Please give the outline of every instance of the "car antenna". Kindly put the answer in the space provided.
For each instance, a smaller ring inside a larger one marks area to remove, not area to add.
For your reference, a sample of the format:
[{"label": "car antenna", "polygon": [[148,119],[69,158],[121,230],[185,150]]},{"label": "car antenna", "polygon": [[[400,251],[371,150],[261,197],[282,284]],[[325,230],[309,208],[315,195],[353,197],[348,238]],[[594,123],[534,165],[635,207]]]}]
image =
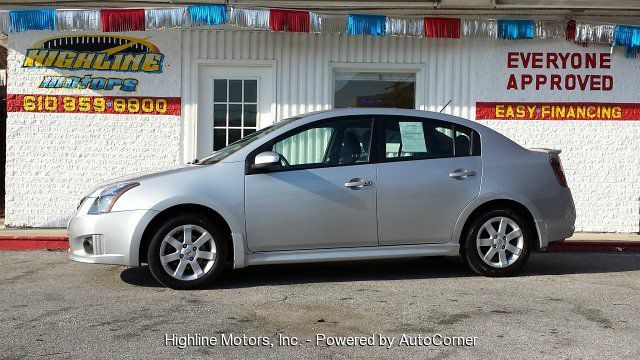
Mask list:
[{"label": "car antenna", "polygon": [[452,101],[452,99],[450,99],[442,108],[439,112],[440,113],[442,113],[446,108]]}]

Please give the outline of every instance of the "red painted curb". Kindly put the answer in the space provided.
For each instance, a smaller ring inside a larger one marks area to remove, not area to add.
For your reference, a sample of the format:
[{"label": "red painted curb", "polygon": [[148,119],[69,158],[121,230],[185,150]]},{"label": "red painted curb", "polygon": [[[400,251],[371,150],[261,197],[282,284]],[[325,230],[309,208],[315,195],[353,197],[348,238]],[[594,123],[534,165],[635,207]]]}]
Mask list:
[{"label": "red painted curb", "polygon": [[0,250],[65,250],[69,248],[68,236],[22,236],[18,235],[16,236],[0,236]]},{"label": "red painted curb", "polygon": [[636,241],[570,241],[566,242],[560,242],[550,243],[546,251],[555,252],[596,252],[598,251],[603,252],[612,251],[616,252],[625,251],[630,251],[635,252],[640,251],[640,242]]}]

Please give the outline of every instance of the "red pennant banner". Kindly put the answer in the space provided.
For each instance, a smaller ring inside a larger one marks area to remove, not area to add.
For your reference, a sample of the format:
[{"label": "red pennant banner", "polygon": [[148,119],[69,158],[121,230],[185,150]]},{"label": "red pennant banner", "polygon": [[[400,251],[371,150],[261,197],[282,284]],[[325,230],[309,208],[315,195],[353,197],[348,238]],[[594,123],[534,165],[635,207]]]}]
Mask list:
[{"label": "red pennant banner", "polygon": [[310,21],[309,12],[305,11],[285,10],[272,10],[270,12],[270,29],[274,31],[304,32],[309,32],[309,27]]},{"label": "red pennant banner", "polygon": [[145,9],[101,9],[100,12],[101,27],[103,32],[135,31],[145,31]]},{"label": "red pennant banner", "polygon": [[576,24],[575,20],[570,20],[567,22],[566,31],[566,40],[569,41],[574,42],[575,40],[576,28]]},{"label": "red pennant banner", "polygon": [[437,38],[460,38],[461,18],[444,18],[426,17],[424,20],[424,29],[426,37]]}]

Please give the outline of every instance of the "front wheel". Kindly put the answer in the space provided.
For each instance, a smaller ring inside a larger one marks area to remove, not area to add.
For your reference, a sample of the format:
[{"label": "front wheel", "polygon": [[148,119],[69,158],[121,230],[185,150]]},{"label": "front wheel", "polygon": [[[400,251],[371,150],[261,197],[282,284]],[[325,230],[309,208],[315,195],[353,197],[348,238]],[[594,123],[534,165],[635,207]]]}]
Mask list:
[{"label": "front wheel", "polygon": [[481,275],[490,276],[511,276],[520,270],[526,262],[530,254],[534,238],[533,230],[524,217],[518,212],[509,209],[491,210],[476,218],[467,232],[465,240],[464,255],[466,262],[473,271]]},{"label": "front wheel", "polygon": [[186,214],[170,219],[156,231],[151,241],[148,251],[148,263],[153,276],[162,284],[174,289],[197,289],[209,286],[223,271],[227,252],[225,239],[227,235],[217,224],[198,214]]}]

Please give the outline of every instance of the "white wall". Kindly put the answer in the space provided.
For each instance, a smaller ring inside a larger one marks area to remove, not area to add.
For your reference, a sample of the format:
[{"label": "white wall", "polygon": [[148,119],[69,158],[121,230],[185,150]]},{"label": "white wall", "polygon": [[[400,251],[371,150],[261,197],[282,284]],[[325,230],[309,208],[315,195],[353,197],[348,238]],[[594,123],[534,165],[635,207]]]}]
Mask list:
[{"label": "white wall", "polygon": [[[298,114],[332,108],[332,67],[352,64],[360,68],[413,67],[421,69],[418,108],[437,112],[452,98],[452,102],[444,112],[475,120],[476,101],[514,101],[637,102],[640,79],[637,59],[626,59],[621,49],[612,54],[611,69],[602,71],[585,70],[581,73],[604,73],[614,75],[614,90],[608,93],[584,91],[506,91],[506,81],[511,70],[506,68],[507,51],[529,51],[608,52],[610,48],[594,45],[584,48],[562,40],[544,41],[504,41],[473,39],[430,39],[264,32],[260,31],[183,31],[185,85],[198,74],[194,64],[208,59],[232,62],[236,60],[277,61],[277,118],[281,119]],[[563,149],[562,158],[568,180],[573,192],[578,214],[576,225],[577,231],[636,232],[640,230],[640,140],[640,121],[518,121],[481,120],[482,123],[499,131],[526,147],[547,147]],[[185,111],[185,158],[194,157],[194,148],[189,145],[197,120],[194,110]],[[193,104],[196,95],[191,87],[185,86],[183,90],[183,102]]]},{"label": "white wall", "polygon": [[[561,121],[530,121],[488,120],[482,122],[506,135],[526,147],[546,147],[562,149],[561,157],[568,181],[573,193],[577,211],[576,230],[602,232],[638,232],[640,221],[640,164],[640,121],[609,121],[587,120]],[[512,51],[528,52],[609,53],[609,46],[595,45],[583,47],[562,40],[530,42],[522,41],[511,42],[481,41],[476,42],[477,53],[476,100],[481,101],[609,103],[640,103],[639,87],[640,79],[638,58],[625,58],[624,48],[617,48],[611,56],[611,66],[578,70],[570,69],[527,69],[507,67],[507,52]],[[543,85],[539,91],[532,87],[526,90],[505,90],[510,73],[517,76],[523,73],[547,75],[605,75],[613,77],[612,91],[590,90],[550,90]],[[640,120],[640,115],[637,111],[631,119]]]},{"label": "white wall", "polygon": [[[584,49],[561,40],[548,42],[522,41],[503,42],[472,39],[453,40],[240,31],[187,30],[181,32],[168,31],[167,39],[155,34],[173,67],[160,76],[140,75],[151,88],[144,90],[144,95],[182,96],[183,118],[167,116],[86,115],[9,113],[7,167],[7,225],[12,226],[63,226],[80,199],[92,184],[123,174],[174,164],[194,157],[197,115],[197,63],[208,60],[224,61],[247,60],[276,62],[276,119],[332,107],[332,67],[354,65],[360,68],[378,68],[402,66],[420,70],[418,96],[419,109],[437,111],[452,98],[445,112],[474,120],[476,101],[612,101],[637,102],[638,62],[616,51],[612,57],[615,61],[611,70],[617,85],[610,94],[582,92],[552,94],[520,92],[510,94],[503,90],[505,78],[505,51],[537,49],[545,45],[547,50],[596,51],[597,45]],[[577,231],[639,232],[640,219],[640,153],[640,121],[575,121],[559,122],[482,120],[484,124],[494,128],[527,147],[560,147],[567,176],[575,197],[578,214]],[[41,72],[29,73],[20,68],[23,54],[16,51],[19,36],[45,37],[41,31],[10,36],[9,73],[9,93],[33,93]]]},{"label": "white wall", "polygon": [[[101,182],[135,172],[178,164],[181,150],[180,116],[156,115],[87,114],[9,112],[7,122],[6,205],[6,226],[65,227],[68,219],[74,212],[80,200],[92,187]],[[8,71],[9,75],[8,94],[55,94],[76,95],[179,96],[180,86],[180,62],[179,49],[174,45],[180,42],[179,31],[128,33],[124,34],[144,38],[148,37],[165,54],[163,74],[146,74],[126,72],[73,71],[39,68],[22,68],[26,48],[41,40],[62,34],[40,31],[9,35]],[[43,75],[82,76],[86,74],[107,77],[131,77],[140,80],[138,90],[134,92],[50,89],[38,89]]]}]

